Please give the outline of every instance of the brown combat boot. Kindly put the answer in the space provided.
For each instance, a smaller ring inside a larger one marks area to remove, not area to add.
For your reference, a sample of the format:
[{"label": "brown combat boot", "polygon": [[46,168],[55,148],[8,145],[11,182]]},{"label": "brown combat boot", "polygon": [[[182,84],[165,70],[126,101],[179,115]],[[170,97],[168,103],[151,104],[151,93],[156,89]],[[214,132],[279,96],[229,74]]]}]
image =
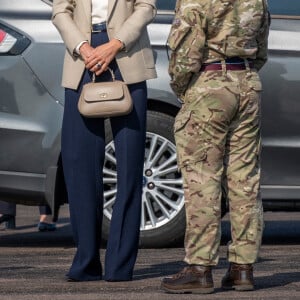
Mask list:
[{"label": "brown combat boot", "polygon": [[198,265],[191,265],[186,267],[181,271],[171,277],[165,278],[162,280],[161,287],[165,292],[180,294],[185,293],[189,293],[206,294],[214,292],[213,280],[212,276],[211,267],[207,267]]},{"label": "brown combat boot", "polygon": [[253,268],[254,267],[250,264],[239,264],[231,263],[227,272],[225,276],[223,277],[222,282],[222,288],[225,289],[234,289],[238,291],[247,291],[254,290]]}]

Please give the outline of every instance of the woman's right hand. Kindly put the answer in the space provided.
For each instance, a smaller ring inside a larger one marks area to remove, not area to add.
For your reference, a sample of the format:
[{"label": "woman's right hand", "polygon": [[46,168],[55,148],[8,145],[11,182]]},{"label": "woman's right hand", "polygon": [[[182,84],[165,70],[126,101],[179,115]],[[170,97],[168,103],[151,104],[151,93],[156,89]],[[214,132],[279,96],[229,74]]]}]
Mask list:
[{"label": "woman's right hand", "polygon": [[86,65],[89,57],[92,53],[94,49],[88,42],[84,42],[86,43],[83,43],[79,49],[80,53],[81,56],[85,63]]},{"label": "woman's right hand", "polygon": [[93,72],[98,76],[99,75],[107,69],[110,63],[115,57],[118,52],[124,47],[123,43],[119,40],[114,38],[108,42],[98,46],[95,48],[88,58],[86,65],[86,68]]}]

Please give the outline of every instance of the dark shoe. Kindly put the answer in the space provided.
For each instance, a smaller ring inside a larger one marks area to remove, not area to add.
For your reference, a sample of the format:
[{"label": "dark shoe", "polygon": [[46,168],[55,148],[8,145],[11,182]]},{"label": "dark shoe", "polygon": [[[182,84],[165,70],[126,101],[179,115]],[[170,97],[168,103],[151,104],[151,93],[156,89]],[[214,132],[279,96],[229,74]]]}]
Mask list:
[{"label": "dark shoe", "polygon": [[15,216],[13,215],[5,214],[0,217],[0,224],[4,222],[6,222],[5,226],[7,230],[8,229],[14,229],[16,228],[15,221]]},{"label": "dark shoe", "polygon": [[238,291],[247,291],[254,290],[253,265],[249,264],[239,264],[231,263],[227,272],[225,276],[223,277],[222,282],[222,288],[225,289],[234,289]]},{"label": "dark shoe", "polygon": [[162,280],[161,287],[164,291],[171,293],[176,293],[180,294],[185,293],[192,293],[203,294],[214,293],[214,288],[211,267],[208,267],[196,265],[191,265],[184,268],[183,270],[169,278],[165,278]]},{"label": "dark shoe", "polygon": [[65,278],[67,282],[73,282],[71,283],[80,282],[96,281],[98,281],[102,280],[102,276],[101,275],[99,276],[95,276],[89,277],[82,279],[77,279],[70,277],[67,275],[66,274],[66,278]]},{"label": "dark shoe", "polygon": [[38,230],[42,232],[49,231],[55,231],[56,229],[56,225],[55,223],[51,223],[39,222],[38,225]]},{"label": "dark shoe", "polygon": [[78,282],[80,281],[73,278],[67,277],[66,280],[68,282]]},{"label": "dark shoe", "polygon": [[6,222],[16,217],[13,216],[15,215],[3,214],[0,218],[0,224],[4,222]]},{"label": "dark shoe", "polygon": [[130,278],[122,278],[116,279],[118,278],[114,279],[103,279],[107,282],[120,282],[131,281],[134,279]]}]

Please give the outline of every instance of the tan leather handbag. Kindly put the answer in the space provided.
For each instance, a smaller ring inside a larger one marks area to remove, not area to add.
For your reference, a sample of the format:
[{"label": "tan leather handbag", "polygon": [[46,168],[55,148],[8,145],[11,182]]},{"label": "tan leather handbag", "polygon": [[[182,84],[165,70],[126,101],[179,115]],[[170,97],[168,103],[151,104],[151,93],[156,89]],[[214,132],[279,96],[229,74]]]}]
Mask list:
[{"label": "tan leather handbag", "polygon": [[92,118],[99,117],[111,117],[116,116],[125,115],[130,113],[133,107],[132,100],[128,87],[123,81],[115,80],[115,76],[112,69],[108,68],[110,72],[112,77],[112,81],[108,82],[95,82],[95,74],[93,74],[93,78],[91,83],[88,83],[83,86],[78,103],[78,109],[81,114],[86,117]]}]

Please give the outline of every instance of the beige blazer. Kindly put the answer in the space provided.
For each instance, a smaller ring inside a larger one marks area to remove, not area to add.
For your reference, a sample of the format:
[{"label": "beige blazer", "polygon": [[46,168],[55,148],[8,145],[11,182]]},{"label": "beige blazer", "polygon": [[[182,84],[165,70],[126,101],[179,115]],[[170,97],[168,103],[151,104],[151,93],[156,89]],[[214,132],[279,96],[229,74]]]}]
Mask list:
[{"label": "beige blazer", "polygon": [[[107,27],[107,31],[109,38],[117,38],[124,42],[126,50],[118,53],[116,59],[119,68],[125,82],[129,84],[139,82],[156,77],[156,74],[153,55],[146,27],[153,19],[156,13],[155,0],[109,0]],[[60,33],[67,49],[65,56],[62,81],[62,85],[68,88],[77,89],[85,69],[84,61],[75,52],[76,46],[82,41],[86,40],[91,41],[91,0],[54,0],[52,20]]]}]

